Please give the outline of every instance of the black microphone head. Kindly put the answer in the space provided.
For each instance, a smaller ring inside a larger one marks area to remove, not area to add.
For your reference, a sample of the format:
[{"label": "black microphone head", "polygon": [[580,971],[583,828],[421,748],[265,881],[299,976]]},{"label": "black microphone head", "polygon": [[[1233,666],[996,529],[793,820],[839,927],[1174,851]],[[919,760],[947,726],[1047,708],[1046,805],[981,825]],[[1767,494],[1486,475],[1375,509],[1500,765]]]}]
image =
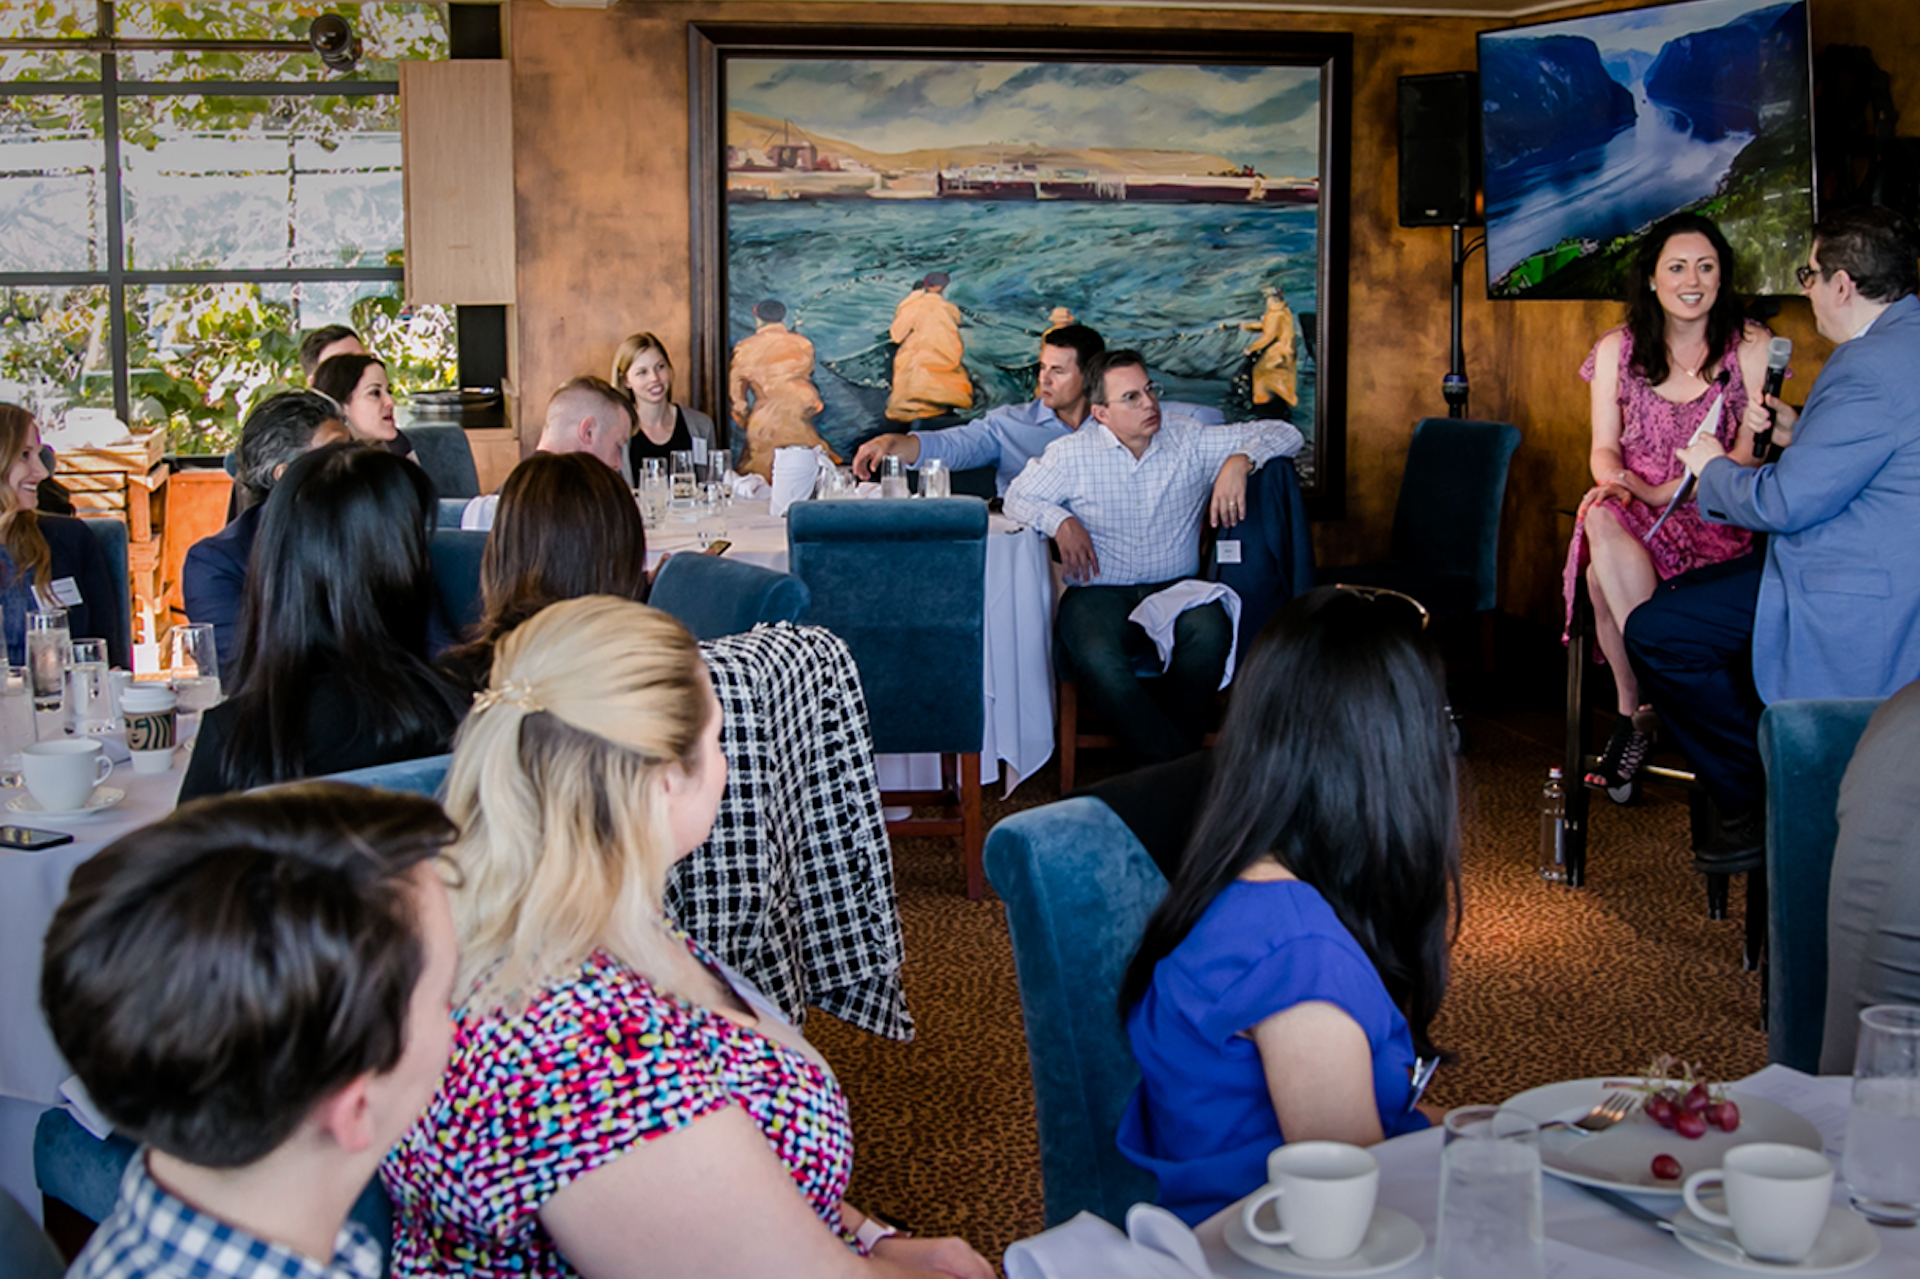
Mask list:
[{"label": "black microphone head", "polygon": [[1789,364],[1793,348],[1792,339],[1782,336],[1776,336],[1769,341],[1767,365],[1770,370],[1784,370]]}]

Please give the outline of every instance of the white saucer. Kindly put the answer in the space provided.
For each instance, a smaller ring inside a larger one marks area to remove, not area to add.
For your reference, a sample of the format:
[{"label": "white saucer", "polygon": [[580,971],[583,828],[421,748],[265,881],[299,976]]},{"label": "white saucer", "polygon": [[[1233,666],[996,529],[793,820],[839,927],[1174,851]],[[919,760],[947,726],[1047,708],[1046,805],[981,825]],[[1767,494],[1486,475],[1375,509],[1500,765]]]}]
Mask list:
[{"label": "white saucer", "polygon": [[7,800],[6,807],[16,813],[58,817],[82,816],[110,808],[125,799],[125,791],[116,787],[100,786],[92,793],[85,805],[77,809],[61,810],[46,810],[29,794],[24,792]]},{"label": "white saucer", "polygon": [[1264,1244],[1252,1238],[1245,1230],[1238,1203],[1224,1221],[1223,1238],[1228,1248],[1243,1260],[1272,1271],[1300,1275],[1365,1276],[1397,1268],[1419,1255],[1426,1245],[1425,1235],[1419,1225],[1403,1214],[1383,1206],[1377,1206],[1359,1250],[1347,1257],[1328,1261],[1301,1257],[1286,1246]]},{"label": "white saucer", "polygon": [[[1809,1255],[1798,1263],[1771,1262],[1742,1258],[1689,1237],[1687,1233],[1675,1233],[1679,1242],[1696,1255],[1731,1268],[1763,1274],[1800,1275],[1823,1275],[1848,1271],[1868,1263],[1877,1256],[1881,1247],[1872,1225],[1845,1205],[1832,1207],[1825,1224]],[[1684,1208],[1673,1217],[1676,1224],[1689,1231],[1733,1241],[1733,1232],[1703,1221]]]}]

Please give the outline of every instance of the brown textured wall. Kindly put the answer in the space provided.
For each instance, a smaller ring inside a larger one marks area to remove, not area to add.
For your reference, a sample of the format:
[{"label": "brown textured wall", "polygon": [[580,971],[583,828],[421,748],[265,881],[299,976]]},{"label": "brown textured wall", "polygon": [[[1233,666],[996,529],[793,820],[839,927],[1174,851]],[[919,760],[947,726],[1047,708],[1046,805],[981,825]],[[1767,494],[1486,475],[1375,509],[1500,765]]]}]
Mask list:
[{"label": "brown textured wall", "polygon": [[[1383,554],[1408,438],[1417,417],[1445,412],[1438,390],[1448,353],[1448,232],[1400,229],[1396,217],[1396,90],[1401,75],[1473,68],[1475,32],[1502,24],[1481,20],[1366,15],[800,3],[620,4],[606,11],[554,9],[542,0],[512,0],[520,376],[526,422],[536,423],[552,387],[581,372],[605,374],[616,342],[632,329],[654,328],[684,366],[690,325],[686,23],[696,20],[790,23],[1059,25],[1067,42],[1074,27],[1353,32],[1354,58],[1346,519],[1315,529],[1322,563],[1348,562]],[[1572,506],[1587,486],[1588,412],[1577,367],[1596,335],[1618,319],[1619,307],[1602,303],[1487,303],[1482,262],[1476,256],[1466,278],[1465,337],[1475,416],[1514,421],[1524,432],[1509,491],[1502,566],[1505,610],[1546,625],[1557,625],[1559,565],[1570,526],[1555,508]],[[1896,78],[1896,95],[1911,112],[1906,133],[1920,127],[1920,5],[1907,0],[1816,0],[1815,43],[1866,43]],[[1795,339],[1800,387],[1817,368],[1816,343],[1804,302],[1792,302],[1777,327]],[[1632,5],[1569,6],[1568,14]]]}]

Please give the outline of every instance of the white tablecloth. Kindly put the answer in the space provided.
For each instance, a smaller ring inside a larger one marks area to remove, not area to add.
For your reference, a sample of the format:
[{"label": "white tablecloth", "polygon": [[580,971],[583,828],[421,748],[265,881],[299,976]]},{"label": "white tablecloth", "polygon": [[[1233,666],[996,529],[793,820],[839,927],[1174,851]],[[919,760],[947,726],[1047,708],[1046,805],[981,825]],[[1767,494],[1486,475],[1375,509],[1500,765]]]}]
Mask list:
[{"label": "white tablecloth", "polygon": [[[1054,750],[1052,620],[1055,594],[1045,538],[996,514],[990,520],[986,571],[985,730],[982,753],[982,782],[999,781],[1001,763],[1006,764],[1006,794],[1045,764]],[[786,520],[769,516],[766,502],[734,502],[727,526],[728,557],[783,572],[789,566]],[[939,780],[935,756],[880,757],[881,782],[888,789],[932,788]],[[650,568],[668,553],[699,552],[694,525],[670,518],[648,534]]]},{"label": "white tablecloth", "polygon": [[[161,818],[173,809],[185,769],[186,753],[182,751],[168,774],[139,775],[126,765],[118,766],[104,784],[126,791],[126,798],[114,807],[85,817],[61,818],[5,812],[6,821],[73,834],[75,842],[38,852],[0,850],[0,1183],[38,1216],[39,1195],[32,1177],[30,1140],[33,1125],[43,1110],[62,1103],[57,1089],[71,1072],[54,1046],[39,1008],[40,963],[43,938],[75,867],[124,834]],[[0,791],[0,796],[11,798],[23,792]]]},{"label": "white tablecloth", "polygon": [[[1668,1236],[1633,1219],[1551,1175],[1543,1179],[1548,1279],[1646,1279],[1671,1275],[1726,1279],[1741,1272],[1694,1255]],[[1433,1276],[1441,1136],[1437,1129],[1401,1137],[1373,1148],[1382,1168],[1378,1202],[1410,1216],[1427,1235],[1428,1245],[1418,1258],[1386,1274],[1396,1279],[1428,1279]],[[1834,1165],[1839,1170],[1851,1085],[1845,1077],[1814,1078],[1781,1066],[1771,1066],[1736,1085],[1738,1090],[1774,1101],[1798,1113],[1818,1127]],[[1875,1228],[1882,1250],[1872,1263],[1846,1273],[1857,1279],[1911,1279],[1920,1273],[1920,1230]],[[1271,1279],[1274,1273],[1242,1260],[1223,1243],[1223,1223],[1237,1204],[1203,1222],[1196,1230],[1212,1270],[1223,1279]],[[1678,1197],[1654,1196],[1641,1201],[1668,1217],[1680,1208]],[[1834,1203],[1846,1202],[1846,1188],[1836,1176]],[[1491,1272],[1475,1279],[1505,1279]]]}]

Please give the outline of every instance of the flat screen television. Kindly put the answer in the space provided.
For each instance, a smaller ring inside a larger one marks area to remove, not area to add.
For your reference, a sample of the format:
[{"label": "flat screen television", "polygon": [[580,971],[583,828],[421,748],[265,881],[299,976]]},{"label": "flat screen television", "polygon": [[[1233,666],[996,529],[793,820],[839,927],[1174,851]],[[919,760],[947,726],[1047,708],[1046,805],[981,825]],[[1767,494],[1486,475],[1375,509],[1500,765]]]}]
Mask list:
[{"label": "flat screen television", "polygon": [[1736,252],[1735,288],[1750,295],[1794,293],[1793,267],[1804,261],[1813,214],[1813,166],[1808,16],[1805,0],[1688,0],[1676,3],[1482,33],[1478,36],[1489,296],[1497,298],[1616,299],[1623,297],[1632,259],[1647,228],[1670,213],[1692,210],[1715,220]]}]

